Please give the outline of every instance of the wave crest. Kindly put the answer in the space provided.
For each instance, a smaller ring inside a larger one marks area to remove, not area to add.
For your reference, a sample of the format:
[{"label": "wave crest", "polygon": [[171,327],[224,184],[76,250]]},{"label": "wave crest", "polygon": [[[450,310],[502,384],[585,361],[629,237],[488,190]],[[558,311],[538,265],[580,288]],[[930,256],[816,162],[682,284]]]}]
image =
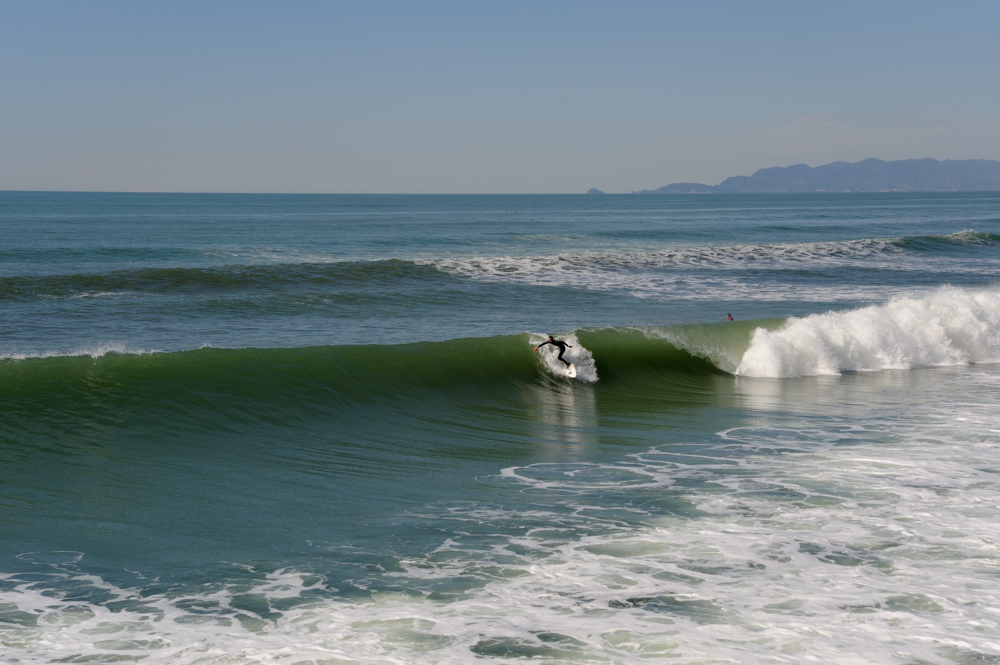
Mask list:
[{"label": "wave crest", "polygon": [[955,365],[1000,361],[1000,290],[973,291],[947,287],[922,297],[897,297],[885,304],[841,312],[832,312],[790,319],[777,330],[756,329],[735,373],[743,376],[781,378],[816,375],[833,375],[848,372]]}]

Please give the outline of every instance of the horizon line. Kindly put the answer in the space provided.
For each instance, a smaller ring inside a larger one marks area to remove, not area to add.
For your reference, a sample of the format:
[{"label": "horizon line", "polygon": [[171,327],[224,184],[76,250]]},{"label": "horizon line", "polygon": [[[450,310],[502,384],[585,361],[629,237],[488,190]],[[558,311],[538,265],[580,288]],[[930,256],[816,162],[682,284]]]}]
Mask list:
[{"label": "horizon line", "polygon": [[167,190],[96,190],[0,189],[0,194],[161,194],[273,196],[583,196],[587,197],[614,196],[690,197],[703,196],[760,196],[793,195],[800,196],[815,195],[872,194],[951,194],[1000,193],[1000,190],[923,190],[833,191],[793,192],[660,192],[654,190],[635,190],[627,192],[602,192],[593,195],[589,192],[533,192],[529,193],[507,192],[346,192],[278,192]]}]

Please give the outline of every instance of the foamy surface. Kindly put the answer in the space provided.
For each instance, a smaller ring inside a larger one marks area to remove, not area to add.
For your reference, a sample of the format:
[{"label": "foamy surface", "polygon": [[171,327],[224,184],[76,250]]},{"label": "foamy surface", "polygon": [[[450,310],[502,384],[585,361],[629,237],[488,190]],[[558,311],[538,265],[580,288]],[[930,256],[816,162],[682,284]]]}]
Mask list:
[{"label": "foamy surface", "polygon": [[897,297],[884,304],[853,310],[812,315],[802,318],[792,318],[778,330],[757,329],[735,372],[740,375],[777,378],[889,369],[899,369],[1000,361],[1000,291],[944,288],[921,297]]},{"label": "foamy surface", "polygon": [[[914,284],[863,283],[857,280],[818,280],[824,271],[882,271],[888,274],[910,276],[919,273],[978,274],[995,269],[992,257],[974,258],[917,251],[904,238],[875,239],[773,244],[741,244],[674,248],[648,251],[568,253],[539,256],[456,258],[420,261],[446,273],[474,280],[620,292],[643,298],[713,301],[734,299],[751,301],[788,299],[792,288],[796,300],[811,302],[879,300],[890,294],[913,290]],[[975,248],[992,242],[991,236],[969,230],[931,239],[946,246]]]}]

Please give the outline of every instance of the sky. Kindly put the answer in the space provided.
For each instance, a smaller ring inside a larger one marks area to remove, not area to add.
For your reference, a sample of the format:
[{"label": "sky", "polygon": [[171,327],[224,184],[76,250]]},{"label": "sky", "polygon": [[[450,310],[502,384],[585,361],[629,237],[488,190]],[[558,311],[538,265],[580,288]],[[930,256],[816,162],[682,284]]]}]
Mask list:
[{"label": "sky", "polygon": [[582,193],[593,187],[609,192],[627,192],[682,181],[712,184],[765,167],[877,159],[1000,159],[1000,2],[847,1],[743,2],[477,2],[253,2],[0,0],[0,190],[382,193]]}]

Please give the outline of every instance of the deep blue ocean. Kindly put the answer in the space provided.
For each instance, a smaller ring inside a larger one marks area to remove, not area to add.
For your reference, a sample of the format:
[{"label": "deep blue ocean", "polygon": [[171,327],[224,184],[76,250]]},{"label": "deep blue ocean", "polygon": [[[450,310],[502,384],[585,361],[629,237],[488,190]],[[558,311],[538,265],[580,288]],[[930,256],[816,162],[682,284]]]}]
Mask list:
[{"label": "deep blue ocean", "polygon": [[[340,665],[541,661],[548,663],[997,663],[1000,655],[1000,194],[932,194],[455,196],[144,194],[0,192],[0,662]],[[577,377],[567,377],[551,346],[532,351],[549,334],[568,342]]]}]

